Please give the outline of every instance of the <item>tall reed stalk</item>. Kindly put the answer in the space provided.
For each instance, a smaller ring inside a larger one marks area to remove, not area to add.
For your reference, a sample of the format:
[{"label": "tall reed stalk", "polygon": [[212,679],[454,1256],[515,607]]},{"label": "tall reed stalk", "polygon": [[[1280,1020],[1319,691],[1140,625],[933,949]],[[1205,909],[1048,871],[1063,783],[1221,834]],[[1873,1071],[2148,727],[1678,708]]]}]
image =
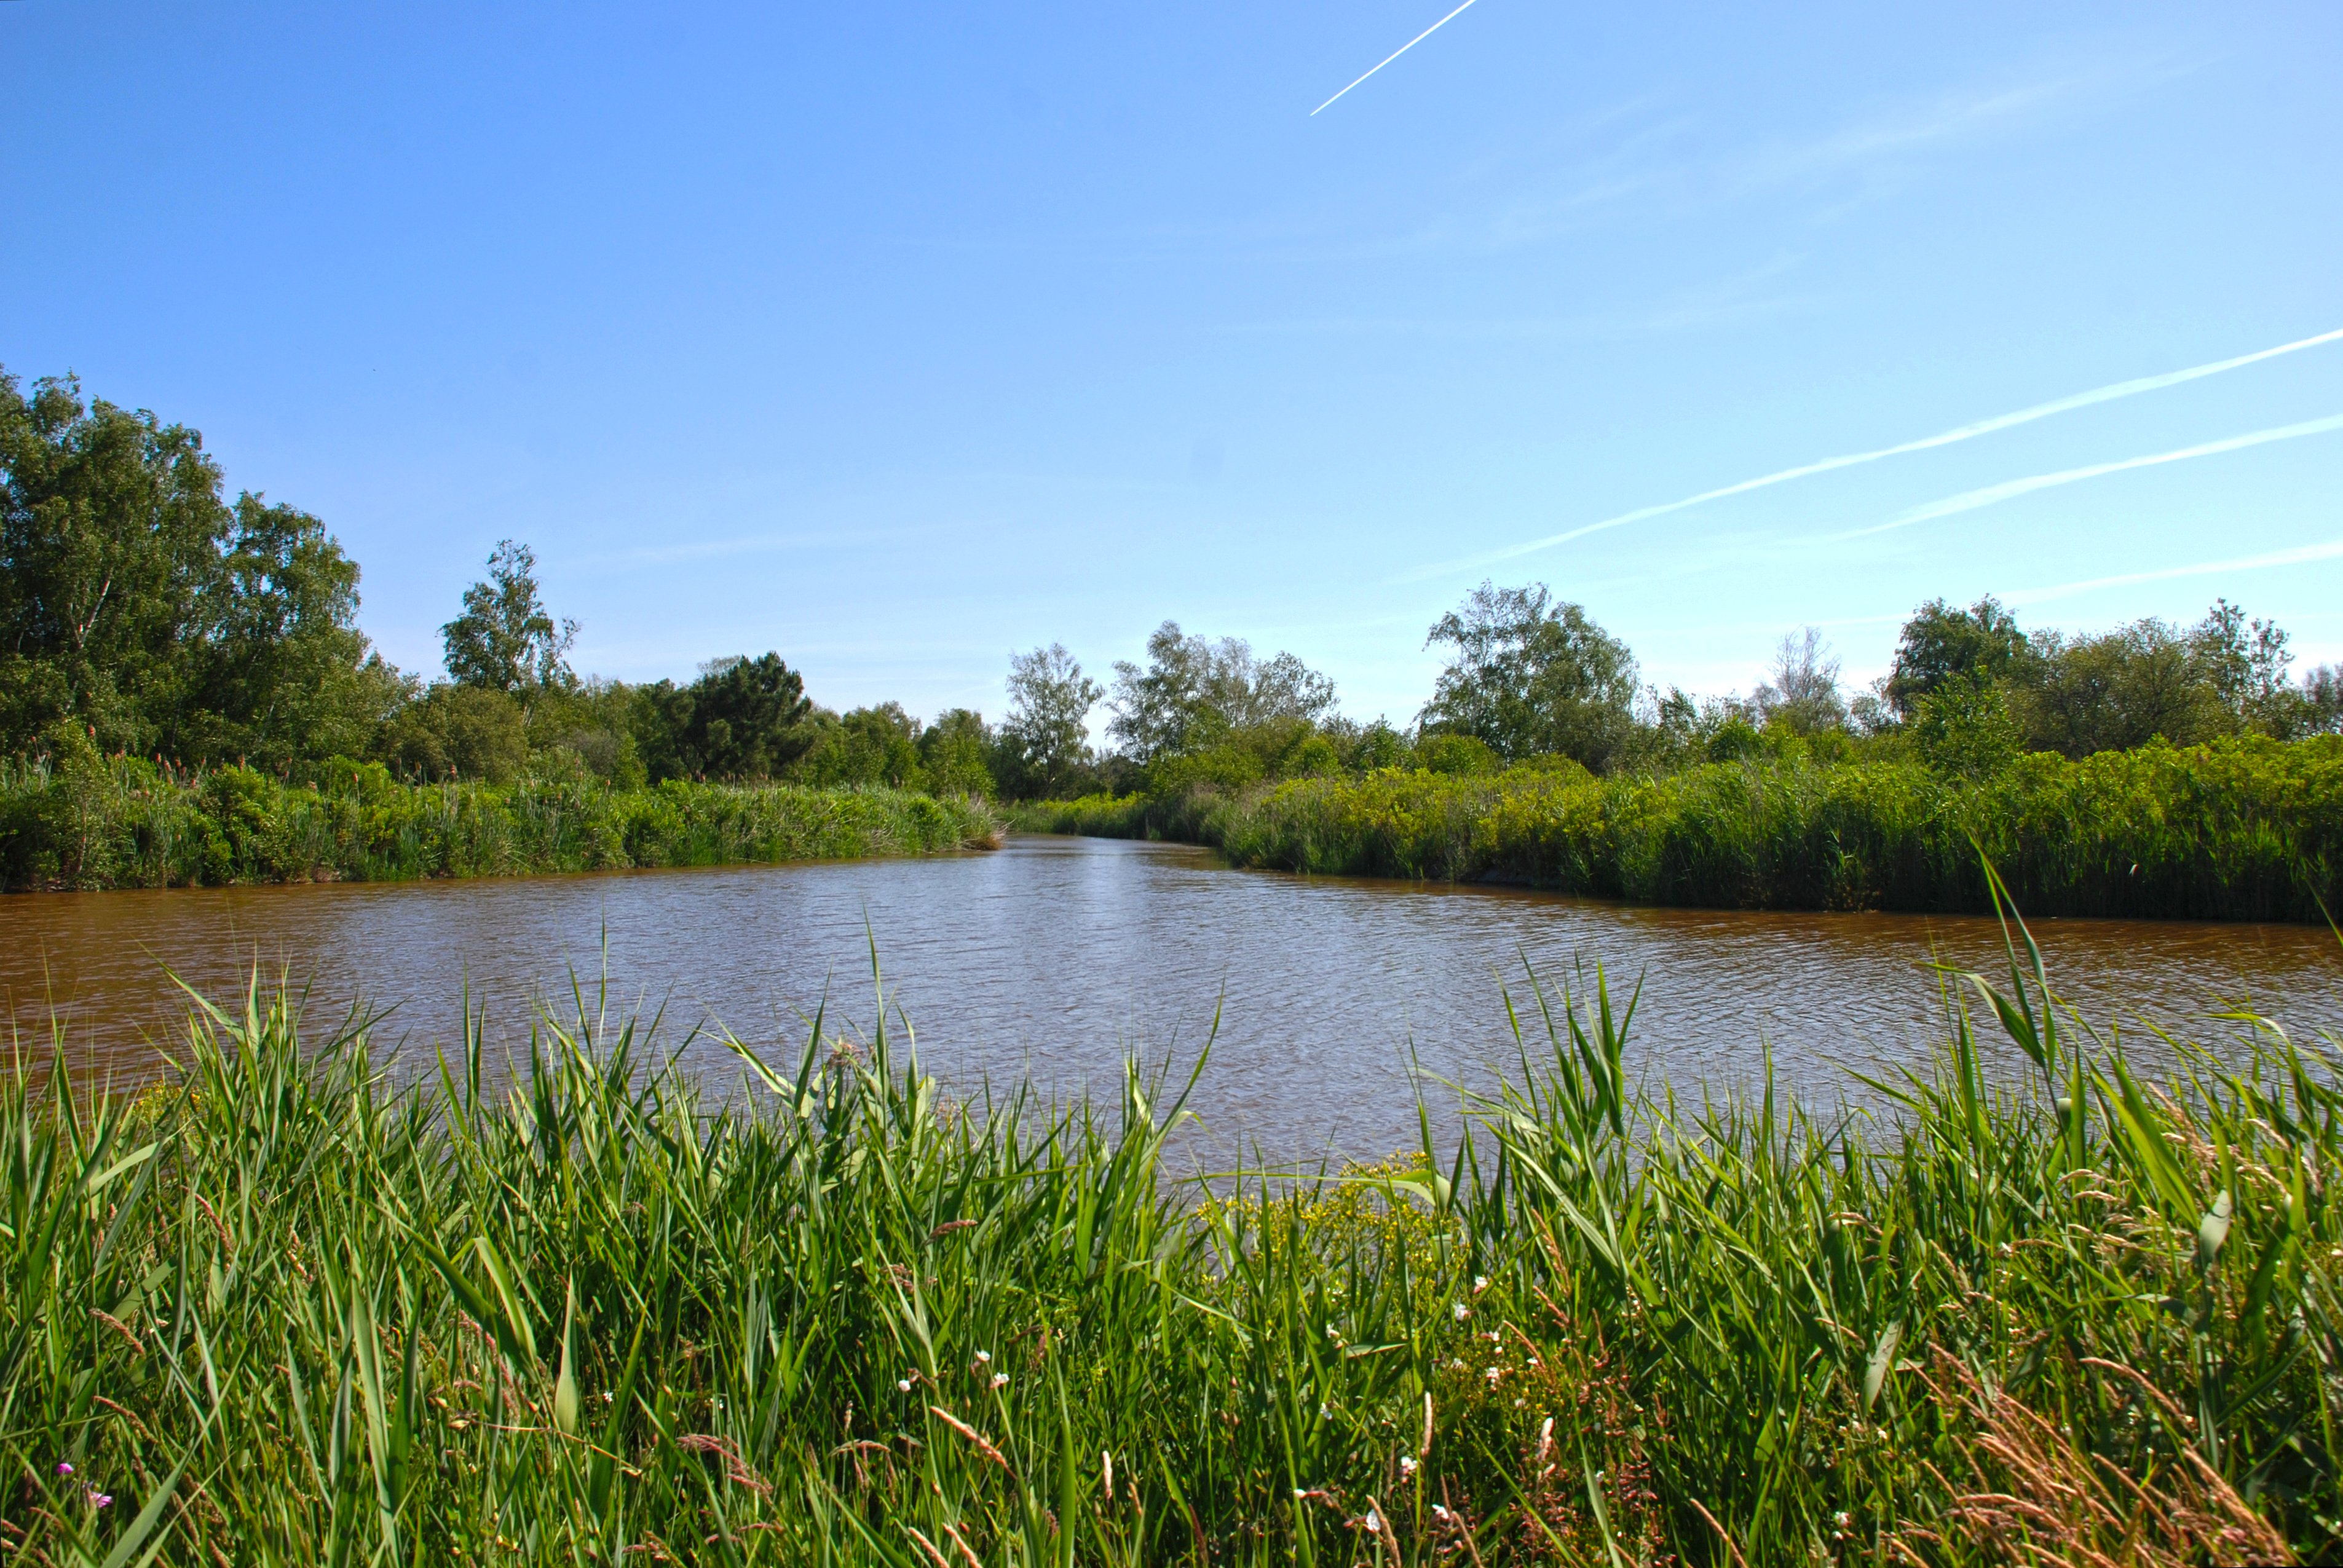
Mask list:
[{"label": "tall reed stalk", "polygon": [[[2241,1016],[2155,1082],[2061,1007],[2021,926],[2006,977],[1958,977],[1941,1051],[1875,1087],[1888,1112],[1801,1104],[1774,1086],[1699,1097],[1640,1084],[1629,1048],[1634,997],[1525,984],[1511,1017],[1518,1073],[1448,1125],[1424,1105],[1421,1147],[1380,1165],[1297,1176],[1252,1170],[1201,1185],[1169,1168],[1184,1096],[1133,1069],[1112,1103],[947,1102],[883,1008],[864,1038],[816,1020],[791,1059],[739,1052],[743,1087],[719,1101],[654,1050],[653,1021],[609,1017],[590,991],[538,1018],[522,1060],[500,1067],[477,1025],[418,1081],[375,1059],[364,1022],[307,1034],[283,994],[194,1009],[171,1081],[127,1099],[21,1064],[1,1085],[0,1537],[23,1563],[1882,1563],[2238,1561],[2332,1549],[2343,1382],[2343,1103],[2335,1048]],[[1981,1065],[1979,1026],[2016,1041],[2030,1076],[1996,1082]]]}]

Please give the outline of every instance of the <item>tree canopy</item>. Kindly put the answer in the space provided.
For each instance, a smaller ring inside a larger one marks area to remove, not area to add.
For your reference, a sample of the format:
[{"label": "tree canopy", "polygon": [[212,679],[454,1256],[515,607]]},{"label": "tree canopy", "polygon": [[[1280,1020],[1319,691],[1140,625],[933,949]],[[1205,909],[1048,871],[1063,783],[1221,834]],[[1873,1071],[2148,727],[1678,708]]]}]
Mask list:
[{"label": "tree canopy", "polygon": [[1089,759],[1088,718],[1104,693],[1060,643],[1012,656],[1007,684],[1011,708],[1001,730],[1003,759],[1019,787],[1039,795],[1055,794]]},{"label": "tree canopy", "polygon": [[458,685],[498,690],[518,695],[535,688],[563,686],[575,680],[566,658],[579,628],[573,619],[556,622],[542,603],[531,548],[508,538],[500,541],[488,560],[488,578],[468,587],[463,596],[460,614],[441,628],[447,674]]},{"label": "tree canopy", "polygon": [[1244,638],[1224,638],[1215,641],[1184,633],[1175,621],[1166,620],[1148,639],[1146,666],[1119,661],[1110,731],[1131,758],[1143,764],[1163,756],[1209,746],[1234,733],[1285,720],[1316,721],[1331,714],[1336,701],[1333,682],[1284,651],[1267,660],[1258,659]]},{"label": "tree canopy", "polygon": [[84,396],[72,378],[38,380],[25,397],[15,378],[0,370],[0,749],[19,751],[60,722],[84,726],[105,750],[160,753],[188,762],[245,759],[273,764],[336,749],[358,749],[405,693],[396,672],[372,656],[357,625],[358,568],[315,517],[248,492],[226,502],[221,472],[193,430]]},{"label": "tree canopy", "polygon": [[1486,581],[1430,629],[1425,646],[1446,644],[1453,651],[1420,718],[1423,727],[1475,737],[1509,761],[1545,753],[1565,756],[1598,771],[1611,764],[1634,737],[1638,668],[1626,645],[1597,626],[1578,604],[1556,601],[1544,584],[1500,588]]}]

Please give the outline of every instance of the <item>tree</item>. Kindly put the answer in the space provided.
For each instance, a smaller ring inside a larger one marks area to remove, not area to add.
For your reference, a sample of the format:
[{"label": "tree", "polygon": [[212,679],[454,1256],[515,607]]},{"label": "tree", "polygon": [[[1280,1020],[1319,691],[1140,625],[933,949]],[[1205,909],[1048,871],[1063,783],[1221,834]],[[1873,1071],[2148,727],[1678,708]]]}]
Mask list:
[{"label": "tree", "polygon": [[989,760],[998,742],[996,737],[980,714],[963,708],[945,711],[918,737],[919,758],[930,791],[939,796],[973,796],[990,799],[997,788]]},{"label": "tree", "polygon": [[2302,699],[2289,688],[2286,671],[2293,660],[2288,633],[2272,621],[2258,618],[2249,620],[2242,608],[2221,598],[2189,636],[2197,657],[2222,704],[2240,726],[2282,735],[2293,729],[2293,712]]},{"label": "tree", "polygon": [[1542,754],[1564,754],[1599,772],[1624,755],[1635,735],[1636,662],[1625,645],[1595,624],[1578,604],[1555,601],[1544,584],[1502,589],[1486,581],[1430,629],[1425,645],[1448,644],[1453,650],[1420,719],[1422,727],[1474,736],[1508,761]]},{"label": "tree", "polygon": [[359,750],[408,692],[408,682],[371,652],[355,624],[358,570],[317,518],[246,492],[231,505],[222,499],[222,474],[194,430],[83,396],[73,379],[36,381],[29,399],[0,371],[0,749],[15,750],[68,720],[106,750],[160,750],[189,764],[246,758],[271,764]]},{"label": "tree", "polygon": [[774,778],[806,754],[817,738],[804,723],[813,706],[804,695],[802,679],[774,651],[751,659],[744,656],[718,659],[704,665],[699,678],[682,693],[679,761],[686,773],[715,779]]},{"label": "tree", "polygon": [[1004,755],[1010,762],[1018,791],[1029,797],[1047,797],[1059,791],[1091,759],[1087,719],[1104,693],[1060,643],[1011,657],[1007,686],[1011,707],[1001,730]]},{"label": "tree", "polygon": [[191,429],[97,400],[85,404],[73,378],[38,380],[26,399],[13,377],[0,371],[0,720],[9,749],[20,749],[54,721],[67,717],[93,730],[103,749],[152,749],[186,696],[188,643],[230,523],[218,467]]},{"label": "tree", "polygon": [[1951,678],[1981,676],[1989,680],[2006,680],[2019,674],[2032,658],[2032,649],[2012,614],[1989,595],[1966,610],[1955,609],[1942,598],[1925,603],[1904,626],[1884,693],[1899,718],[1913,718],[1920,701]]},{"label": "tree", "polygon": [[1786,633],[1778,644],[1771,678],[1754,692],[1750,704],[1765,723],[1782,723],[1795,734],[1811,735],[1845,727],[1848,713],[1837,684],[1841,667],[1816,628],[1807,627],[1801,635]]},{"label": "tree", "polygon": [[520,695],[536,687],[566,686],[575,679],[565,659],[579,630],[576,620],[565,618],[557,625],[541,601],[531,548],[507,538],[499,543],[488,560],[488,580],[474,583],[463,595],[461,614],[442,628],[447,672],[457,684]]},{"label": "tree", "polygon": [[233,529],[216,572],[197,602],[200,636],[193,650],[188,703],[176,723],[166,728],[164,749],[184,758],[246,757],[266,765],[281,765],[298,758],[360,754],[380,727],[412,694],[412,683],[372,652],[356,627],[359,570],[314,516],[246,493],[235,504]]},{"label": "tree", "polygon": [[926,784],[920,754],[920,724],[899,703],[890,701],[835,716],[817,711],[815,741],[798,767],[796,775],[807,782],[822,785],[867,784],[917,790]]},{"label": "tree", "polygon": [[396,771],[411,779],[439,779],[454,777],[503,785],[523,774],[529,762],[525,715],[517,698],[492,688],[437,684],[400,709],[384,728],[377,755]]},{"label": "tree", "polygon": [[1939,771],[1979,777],[1989,776],[2006,766],[2022,751],[2022,739],[2010,709],[2005,686],[1980,670],[1947,676],[1919,699],[1911,721],[1911,737],[1923,759]]},{"label": "tree", "polygon": [[1292,720],[1313,725],[1329,714],[1336,701],[1333,683],[1287,651],[1260,661],[1243,638],[1223,638],[1217,642],[1183,633],[1176,622],[1167,620],[1148,638],[1148,666],[1117,662],[1113,718],[1108,729],[1128,756],[1144,766],[1161,758],[1211,747],[1239,732]]},{"label": "tree", "polygon": [[2286,737],[2343,732],[2343,668],[2333,665],[2320,665],[2308,671],[2298,691],[2298,703],[2290,718]]},{"label": "tree", "polygon": [[2135,749],[2159,736],[2177,745],[2194,744],[2233,730],[2237,722],[2224,704],[2217,680],[2194,639],[2151,618],[2103,634],[2067,640],[2049,636],[2035,645],[2038,659],[2031,680],[2017,691],[2015,706],[2032,749],[2056,750],[2076,759],[2101,750]]}]

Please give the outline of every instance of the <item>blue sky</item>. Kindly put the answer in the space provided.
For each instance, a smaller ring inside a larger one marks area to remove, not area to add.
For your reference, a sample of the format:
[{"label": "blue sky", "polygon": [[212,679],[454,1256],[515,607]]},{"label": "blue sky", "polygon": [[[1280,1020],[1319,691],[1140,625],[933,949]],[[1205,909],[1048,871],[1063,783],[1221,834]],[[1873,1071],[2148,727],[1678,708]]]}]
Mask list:
[{"label": "blue sky", "polygon": [[1884,448],[2107,386],[2248,354],[2343,328],[2343,9],[2328,5],[1573,6],[1483,0],[1319,116],[1310,110],[1449,8],[1393,0],[1262,6],[195,5],[14,0],[0,5],[0,364],[22,377],[74,370],[90,391],[200,427],[236,485],[319,512],[365,566],[363,625],[402,666],[437,670],[437,629],[499,537],[531,542],[554,609],[581,619],[580,668],[622,677],[685,676],[709,656],[778,648],[825,703],[999,708],[1008,653],[1058,639],[1101,673],[1162,619],[1294,652],[1334,676],[1351,711],[1408,717],[1430,689],[1425,628],[1483,577],[1546,582],[1634,644],[1652,680],[1747,689],[1785,630],[1821,624],[1855,678],[1883,670],[1901,618],[1924,598],[2002,593],[2032,622],[2097,628],[2149,614],[2192,619],[2219,593],[2288,625],[2307,661],[2343,658],[2343,429],[2313,430],[2152,465],[2109,467],[2343,415],[2343,341],[1521,550],[1523,545],[1821,458]]}]

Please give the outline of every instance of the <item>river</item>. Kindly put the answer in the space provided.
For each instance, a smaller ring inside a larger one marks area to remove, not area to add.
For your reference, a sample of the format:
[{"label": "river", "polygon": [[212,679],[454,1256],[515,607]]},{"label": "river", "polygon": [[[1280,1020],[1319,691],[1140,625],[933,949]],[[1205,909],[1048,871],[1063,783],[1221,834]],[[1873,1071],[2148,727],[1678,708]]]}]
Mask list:
[{"label": "river", "polygon": [[[391,1010],[376,1032],[386,1052],[417,1064],[459,1034],[464,989],[488,1009],[492,1041],[525,1042],[531,1002],[608,980],[617,1006],[664,1010],[669,1043],[715,1019],[759,1049],[790,1056],[826,993],[832,1020],[868,1028],[876,1011],[869,949],[875,938],[890,1000],[913,1025],[923,1056],[958,1093],[1025,1079],[1062,1096],[1092,1085],[1111,1100],[1125,1053],[1185,1065],[1221,1021],[1196,1101],[1216,1150],[1256,1146],[1276,1161],[1387,1154],[1415,1138],[1409,1060],[1445,1080],[1484,1084],[1513,1058],[1503,996],[1532,1008],[1524,964],[1557,987],[1604,966],[1616,995],[1644,982],[1630,1061],[1691,1095],[1756,1082],[1769,1046],[1781,1081],[1828,1100],[1849,1086],[1845,1068],[1919,1062],[1944,1030],[1936,960],[1983,968],[1999,960],[1998,930],[1986,919],[1647,909],[1516,890],[1236,871],[1193,847],[1019,835],[997,853],[941,858],[422,883],[21,895],[0,898],[0,985],[21,1046],[45,1056],[53,1019],[62,1022],[73,1059],[123,1081],[149,1073],[186,1010],[166,971],[211,994],[239,990],[254,966],[308,987],[307,1017],[335,1022],[353,1001]],[[2302,1033],[2343,1028],[2343,958],[2328,931],[2298,927],[2064,920],[2037,927],[2056,986],[2097,1026],[2221,1037],[2213,1011],[2245,1003]],[[686,1063],[729,1086],[739,1063],[705,1038],[685,1048]]]}]

